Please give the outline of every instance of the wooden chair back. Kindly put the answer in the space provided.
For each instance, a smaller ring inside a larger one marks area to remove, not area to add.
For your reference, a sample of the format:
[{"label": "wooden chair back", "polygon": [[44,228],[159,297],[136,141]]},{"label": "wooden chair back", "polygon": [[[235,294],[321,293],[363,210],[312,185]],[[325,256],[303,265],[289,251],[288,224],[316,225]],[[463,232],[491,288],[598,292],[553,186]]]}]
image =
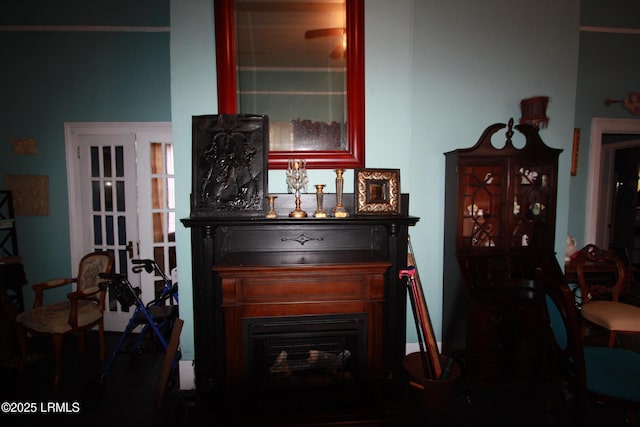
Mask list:
[{"label": "wooden chair back", "polygon": [[591,299],[618,301],[623,287],[626,281],[626,267],[622,259],[617,256],[613,251],[602,249],[593,244],[588,244],[579,251],[575,259],[576,267],[576,273],[581,296],[581,304],[587,304]]}]

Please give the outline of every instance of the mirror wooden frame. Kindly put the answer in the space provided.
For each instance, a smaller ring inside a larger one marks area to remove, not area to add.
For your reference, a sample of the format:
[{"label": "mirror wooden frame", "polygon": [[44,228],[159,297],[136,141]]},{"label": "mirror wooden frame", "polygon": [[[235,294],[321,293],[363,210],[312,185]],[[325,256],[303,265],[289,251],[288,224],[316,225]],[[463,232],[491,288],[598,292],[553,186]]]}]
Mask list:
[{"label": "mirror wooden frame", "polygon": [[[347,66],[347,93],[346,97],[347,113],[347,149],[331,151],[270,151],[268,155],[268,164],[270,169],[286,169],[288,159],[294,157],[307,159],[307,169],[351,169],[364,168],[365,142],[364,107],[364,0],[346,0],[347,44],[346,60]],[[219,114],[238,114],[237,97],[235,24],[234,11],[234,0],[214,0],[218,109]],[[268,111],[260,113],[268,116]]]}]

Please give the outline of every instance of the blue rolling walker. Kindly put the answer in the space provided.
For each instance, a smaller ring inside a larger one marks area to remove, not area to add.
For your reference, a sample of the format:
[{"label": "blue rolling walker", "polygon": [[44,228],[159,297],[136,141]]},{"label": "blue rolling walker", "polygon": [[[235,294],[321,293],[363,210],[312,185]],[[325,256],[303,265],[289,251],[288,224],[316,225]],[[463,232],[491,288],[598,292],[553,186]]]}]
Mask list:
[{"label": "blue rolling walker", "polygon": [[[104,367],[99,382],[102,387],[106,378],[118,354],[124,352],[122,348],[127,338],[136,327],[143,325],[142,329],[133,344],[133,350],[126,353],[142,354],[142,339],[151,331],[166,352],[168,348],[167,340],[161,330],[166,327],[171,330],[173,323],[178,317],[178,284],[171,281],[153,260],[131,260],[134,265],[132,271],[139,274],[143,269],[148,273],[155,273],[162,277],[164,285],[158,297],[145,305],[140,296],[141,290],[132,286],[126,275],[111,273],[101,273],[100,277],[106,280],[100,286],[108,286],[111,291],[115,293],[116,298],[124,309],[135,305],[135,309],[125,329],[111,355]],[[172,363],[172,369],[176,367],[180,356],[179,351]]]}]

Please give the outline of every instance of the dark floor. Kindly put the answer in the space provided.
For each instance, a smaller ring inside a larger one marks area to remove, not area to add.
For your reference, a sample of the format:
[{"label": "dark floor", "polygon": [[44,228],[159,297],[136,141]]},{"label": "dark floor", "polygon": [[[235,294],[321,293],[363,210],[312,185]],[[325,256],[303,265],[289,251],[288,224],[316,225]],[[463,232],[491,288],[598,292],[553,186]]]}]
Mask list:
[{"label": "dark floor", "polygon": [[[549,395],[548,390],[540,386],[515,386],[462,388],[459,382],[454,390],[450,409],[428,408],[428,400],[423,396],[416,396],[412,388],[399,387],[384,391],[362,390],[353,397],[320,395],[307,391],[283,398],[273,393],[266,397],[252,399],[246,394],[237,397],[177,390],[175,378],[170,378],[162,407],[156,409],[155,400],[164,355],[153,341],[145,342],[142,354],[118,354],[108,374],[103,377],[103,365],[97,361],[97,335],[89,333],[85,357],[76,354],[76,338],[68,337],[65,343],[65,363],[61,391],[52,392],[52,364],[49,341],[36,338],[30,340],[30,363],[21,374],[9,360],[0,365],[0,403],[38,404],[36,414],[0,414],[0,422],[3,426],[16,425],[41,425],[44,420],[71,421],[72,425],[115,426],[262,426],[273,425],[297,427],[315,425],[395,426],[402,427],[425,426],[509,426],[569,426],[562,402],[558,399],[544,399]],[[587,412],[587,426],[628,426],[623,413],[604,406],[591,404]],[[62,414],[42,409],[53,403],[72,410],[79,404],[77,413]],[[112,334],[107,339],[107,357],[111,354],[120,335]]]}]

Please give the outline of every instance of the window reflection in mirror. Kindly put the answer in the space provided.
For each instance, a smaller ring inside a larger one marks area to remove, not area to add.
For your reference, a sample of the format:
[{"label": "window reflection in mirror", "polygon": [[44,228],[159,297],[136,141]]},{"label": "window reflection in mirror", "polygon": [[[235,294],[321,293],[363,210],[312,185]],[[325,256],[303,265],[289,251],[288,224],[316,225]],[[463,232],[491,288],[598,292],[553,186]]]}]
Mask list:
[{"label": "window reflection in mirror", "polygon": [[269,117],[270,135],[270,151],[296,151],[343,150],[347,149],[346,122],[346,13],[344,0],[328,0],[296,2],[287,2],[268,0],[234,0],[236,25],[237,99],[239,113],[262,114],[266,112]]},{"label": "window reflection in mirror", "polygon": [[272,129],[269,156],[269,169],[285,169],[289,158],[306,158],[308,169],[351,169],[364,167],[364,0],[296,0],[279,2],[272,0],[214,0],[215,14],[217,83],[218,91],[218,114],[248,113],[269,116]]}]

